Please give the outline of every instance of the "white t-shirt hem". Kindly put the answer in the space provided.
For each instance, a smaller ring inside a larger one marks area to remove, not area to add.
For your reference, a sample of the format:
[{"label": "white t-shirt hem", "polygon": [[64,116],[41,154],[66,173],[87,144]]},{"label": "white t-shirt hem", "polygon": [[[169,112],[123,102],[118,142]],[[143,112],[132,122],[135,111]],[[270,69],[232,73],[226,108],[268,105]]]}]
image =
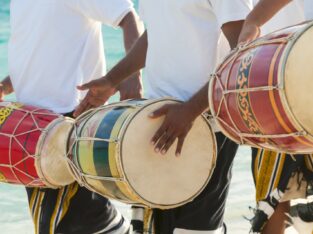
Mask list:
[{"label": "white t-shirt hem", "polygon": [[237,21],[245,20],[245,19],[249,13],[248,11],[246,12],[241,12],[230,14],[228,14],[222,17],[219,21],[219,26],[220,28],[226,23]]},{"label": "white t-shirt hem", "polygon": [[130,7],[126,9],[122,12],[121,13],[116,19],[114,23],[113,21],[112,27],[117,28],[118,28],[121,22],[124,18],[129,12],[134,11],[134,8],[132,7]]}]

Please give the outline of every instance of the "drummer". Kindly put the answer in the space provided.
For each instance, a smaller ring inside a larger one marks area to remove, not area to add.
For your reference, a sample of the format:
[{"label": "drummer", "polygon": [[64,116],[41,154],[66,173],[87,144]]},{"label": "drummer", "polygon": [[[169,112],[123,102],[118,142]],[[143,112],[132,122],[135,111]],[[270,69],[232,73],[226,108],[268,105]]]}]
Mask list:
[{"label": "drummer", "polygon": [[[9,69],[10,75],[0,83],[0,102],[4,96],[15,91],[17,101],[52,110],[58,113],[72,112],[82,94],[76,90],[76,85],[84,81],[89,81],[104,74],[105,61],[103,51],[101,27],[101,23],[114,27],[122,27],[125,37],[125,46],[128,51],[139,36],[137,17],[130,0],[77,0],[73,1],[69,0],[63,1],[55,0],[43,1],[31,0],[25,1],[13,0],[10,2],[11,38],[9,44]],[[107,199],[85,189],[74,183],[61,189],[51,189],[27,188],[30,211],[33,219],[35,232],[40,234],[69,233],[83,234],[90,233],[108,233],[123,234],[128,232],[129,223]],[[141,98],[140,74],[134,74],[130,80],[117,88],[121,93],[122,98]]]},{"label": "drummer", "polygon": [[[165,154],[176,138],[178,138],[176,153],[179,157],[186,134],[196,117],[208,108],[207,82],[209,78],[208,74],[212,72],[217,61],[217,54],[218,40],[223,32],[232,48],[236,46],[238,37],[244,20],[253,5],[250,0],[150,0],[140,0],[140,6],[141,16],[147,26],[147,30],[132,49],[128,55],[104,77],[79,87],[82,90],[89,90],[85,98],[77,109],[76,115],[89,108],[103,104],[112,94],[119,83],[133,73],[144,67],[146,76],[147,90],[147,98],[157,98],[170,96],[187,102],[180,104],[167,105],[154,112],[150,117],[155,118],[165,115],[165,120],[162,126],[151,141],[156,151]],[[235,143],[226,138],[222,133],[217,133],[218,153],[217,165],[209,183],[204,192],[192,202],[181,207],[164,211],[154,209],[154,227],[156,232],[161,234],[184,233],[197,233],[218,234],[226,232],[223,222],[224,211],[231,175],[232,162],[238,147]],[[132,222],[137,225],[134,229],[139,232],[143,232],[139,219]],[[194,96],[191,96],[202,87],[199,93]]]}]

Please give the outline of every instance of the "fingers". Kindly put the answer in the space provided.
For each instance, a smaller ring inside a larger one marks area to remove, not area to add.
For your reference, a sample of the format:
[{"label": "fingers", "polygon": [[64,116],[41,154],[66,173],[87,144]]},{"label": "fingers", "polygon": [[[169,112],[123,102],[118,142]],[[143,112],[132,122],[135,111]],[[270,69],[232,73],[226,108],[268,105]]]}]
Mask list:
[{"label": "fingers", "polygon": [[169,143],[170,145],[173,144],[169,142],[174,142],[174,141],[176,137],[173,133],[169,132],[169,130],[167,130],[163,132],[163,133],[155,144],[155,151],[157,152],[161,152],[163,155],[166,154],[167,150],[166,151],[165,146]]},{"label": "fingers", "polygon": [[165,105],[160,108],[149,114],[149,117],[155,119],[153,118],[158,118],[164,115],[168,112],[169,105]]},{"label": "fingers", "polygon": [[78,106],[75,110],[73,114],[74,117],[77,117],[78,116],[88,109],[89,105],[90,105],[87,100],[87,97],[85,97],[85,98]]},{"label": "fingers", "polygon": [[161,152],[163,155],[166,154],[170,147],[172,146],[176,139],[176,135],[170,135],[172,136],[168,137],[166,142],[161,146],[160,145],[161,151]]},{"label": "fingers", "polygon": [[77,88],[79,90],[84,91],[82,90],[87,90],[95,86],[97,81],[95,80],[93,80],[89,82],[82,85],[78,85]]},{"label": "fingers", "polygon": [[4,95],[5,97],[3,86],[4,85],[0,84],[0,102],[3,102],[4,100]]},{"label": "fingers", "polygon": [[182,149],[186,135],[179,136],[177,145],[175,155],[178,157],[181,155]]},{"label": "fingers", "polygon": [[[164,134],[165,133],[167,128],[164,124],[164,122],[159,129],[157,131],[153,137],[152,136],[151,143],[153,145],[155,145]],[[159,152],[159,148],[155,147],[155,151],[158,152]]]}]

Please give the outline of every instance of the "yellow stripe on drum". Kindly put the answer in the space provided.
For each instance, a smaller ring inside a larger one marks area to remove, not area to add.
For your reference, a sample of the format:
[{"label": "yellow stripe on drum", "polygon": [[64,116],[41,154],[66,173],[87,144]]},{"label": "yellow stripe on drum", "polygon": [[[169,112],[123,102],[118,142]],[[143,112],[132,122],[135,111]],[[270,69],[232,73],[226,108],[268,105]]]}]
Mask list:
[{"label": "yellow stripe on drum", "polygon": [[[124,177],[121,166],[121,161],[119,152],[117,151],[118,147],[119,146],[115,143],[109,143],[109,165],[112,176],[116,178],[120,178]],[[111,133],[110,139],[118,139],[121,130],[123,125],[129,116],[130,114],[134,113],[135,109],[131,108],[127,110],[119,117],[114,126]],[[142,200],[131,190],[130,189],[130,185],[129,187],[128,182],[124,181],[126,182],[115,182],[115,183],[120,190],[120,192],[130,199],[130,201],[137,201]]]},{"label": "yellow stripe on drum", "polygon": [[[99,176],[96,167],[97,163],[95,162],[94,151],[94,147],[95,141],[81,141],[79,144],[79,151],[78,161],[80,168],[84,173],[95,176]],[[107,111],[102,114],[95,114],[91,116],[93,117],[86,119],[79,133],[80,136],[87,136],[92,138],[96,138],[97,131],[102,123],[102,120],[111,112]],[[87,179],[87,183],[85,186],[91,190],[96,191],[95,187],[96,188],[100,188],[108,197],[115,198],[111,196],[111,192],[103,185],[101,180],[91,179]],[[79,156],[88,155],[88,157],[79,157]],[[84,134],[87,130],[88,134]]]}]

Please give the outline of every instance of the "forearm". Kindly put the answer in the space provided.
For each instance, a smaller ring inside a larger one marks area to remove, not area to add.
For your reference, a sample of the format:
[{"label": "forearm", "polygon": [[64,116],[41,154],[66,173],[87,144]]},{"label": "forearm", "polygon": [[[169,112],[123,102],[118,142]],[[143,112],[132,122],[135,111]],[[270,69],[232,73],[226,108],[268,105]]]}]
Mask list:
[{"label": "forearm", "polygon": [[123,59],[115,66],[111,69],[105,77],[107,80],[111,82],[113,86],[117,86],[119,84],[127,78],[136,72],[137,72],[145,66],[146,56],[148,45],[147,36],[147,32],[145,32],[136,42],[134,45]]},{"label": "forearm", "polygon": [[7,76],[7,77],[3,79],[0,83],[0,85],[1,85],[5,95],[11,94],[14,90],[13,91],[13,87],[10,76]]},{"label": "forearm", "polygon": [[292,1],[290,0],[262,0],[258,2],[258,3],[250,13],[247,17],[246,22],[247,23],[252,23],[260,27],[263,25],[268,21],[280,10],[290,2]]}]

